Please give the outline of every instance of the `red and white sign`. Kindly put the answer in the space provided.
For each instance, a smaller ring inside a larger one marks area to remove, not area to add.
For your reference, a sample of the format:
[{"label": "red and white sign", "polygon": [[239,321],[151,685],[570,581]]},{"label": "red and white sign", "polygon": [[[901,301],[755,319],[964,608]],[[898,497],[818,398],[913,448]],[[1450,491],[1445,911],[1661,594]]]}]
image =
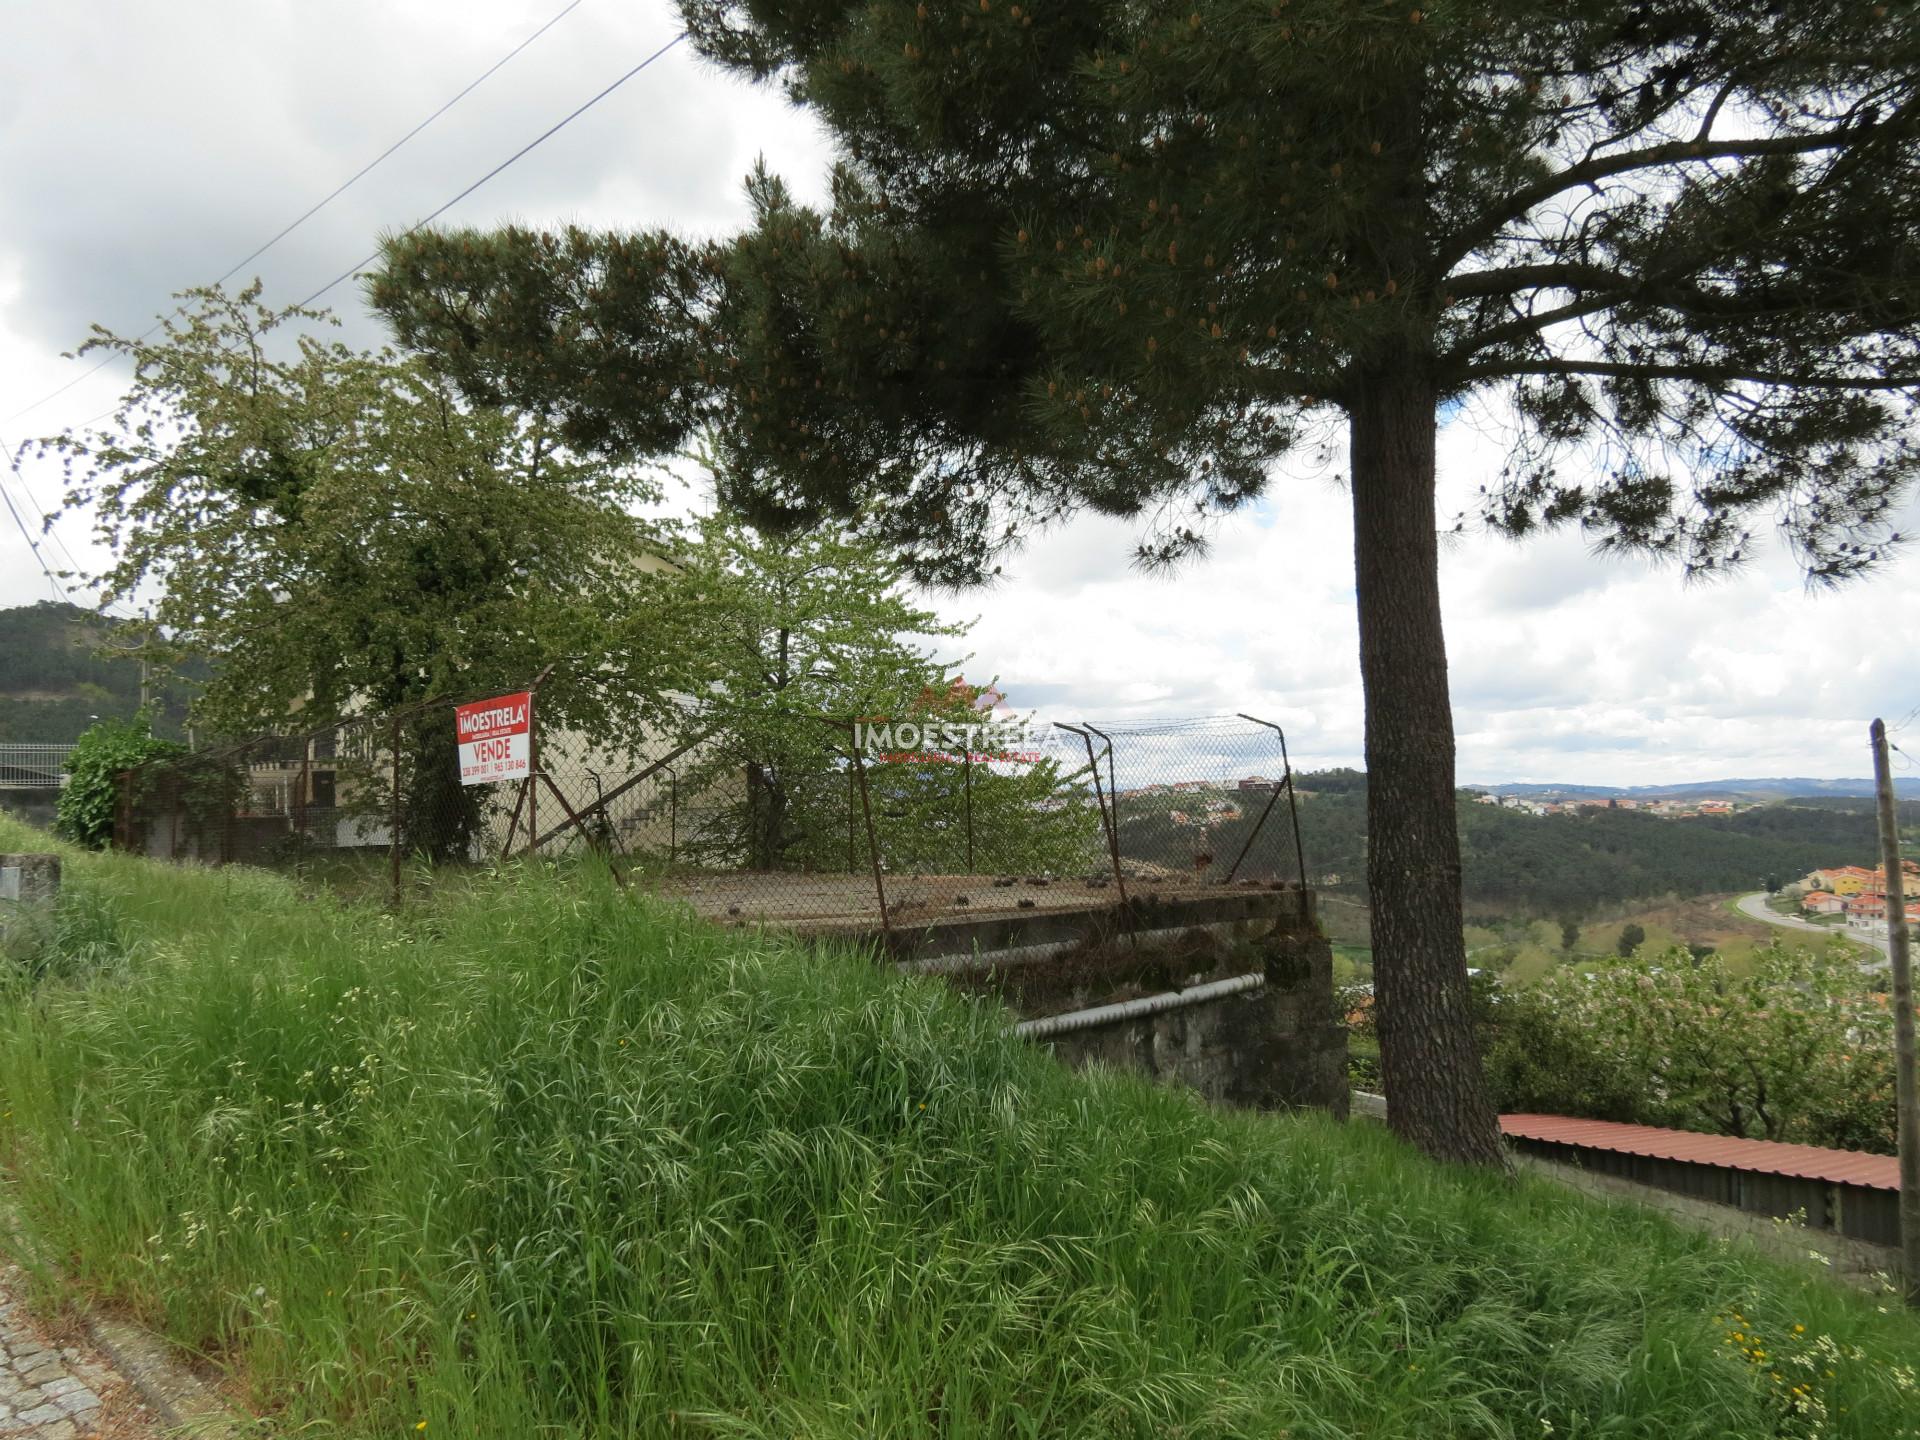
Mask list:
[{"label": "red and white sign", "polygon": [[531,770],[531,693],[524,691],[456,707],[455,716],[462,785],[486,783],[529,777]]}]

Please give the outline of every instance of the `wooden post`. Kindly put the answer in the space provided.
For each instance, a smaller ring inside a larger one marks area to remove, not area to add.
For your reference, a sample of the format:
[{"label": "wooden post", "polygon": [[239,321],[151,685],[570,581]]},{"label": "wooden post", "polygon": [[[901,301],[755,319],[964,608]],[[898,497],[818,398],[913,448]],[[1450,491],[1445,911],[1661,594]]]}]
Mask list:
[{"label": "wooden post", "polygon": [[1892,1001],[1895,1025],[1896,1091],[1900,1191],[1899,1204],[1904,1294],[1907,1306],[1920,1309],[1920,1097],[1916,1093],[1916,1037],[1909,933],[1905,917],[1904,879],[1901,868],[1897,811],[1884,721],[1875,718],[1870,729],[1874,763],[1881,854],[1885,877],[1885,897],[1892,976]]}]

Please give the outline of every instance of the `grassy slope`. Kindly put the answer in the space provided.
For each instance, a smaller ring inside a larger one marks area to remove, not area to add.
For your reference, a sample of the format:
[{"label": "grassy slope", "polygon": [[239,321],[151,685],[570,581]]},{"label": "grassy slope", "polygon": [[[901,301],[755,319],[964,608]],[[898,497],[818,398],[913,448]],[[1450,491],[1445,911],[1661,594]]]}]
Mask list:
[{"label": "grassy slope", "polygon": [[[1817,1280],[1542,1185],[1438,1171],[1372,1128],[1210,1111],[1186,1097],[1109,1074],[1076,1076],[999,1033],[999,1019],[928,982],[899,982],[858,959],[702,927],[589,881],[516,877],[402,918],[309,903],[261,873],[167,871],[124,858],[74,860],[53,974],[0,996],[0,1140],[25,1222],[95,1293],[116,1297],[188,1345],[220,1351],[269,1402],[321,1434],[564,1435],[1749,1436],[1804,1432],[1779,1396],[1809,1380],[1840,1436],[1913,1434],[1917,1324]],[[27,838],[0,822],[0,850]]]}]

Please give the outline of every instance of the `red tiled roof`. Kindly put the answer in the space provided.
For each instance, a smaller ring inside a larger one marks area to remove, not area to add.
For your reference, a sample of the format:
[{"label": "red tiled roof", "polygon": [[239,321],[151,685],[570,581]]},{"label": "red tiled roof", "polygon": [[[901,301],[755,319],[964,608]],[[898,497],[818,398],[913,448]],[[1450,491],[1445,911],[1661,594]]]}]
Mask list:
[{"label": "red tiled roof", "polygon": [[1511,1137],[1749,1171],[1895,1191],[1899,1189],[1898,1160],[1894,1157],[1800,1145],[1723,1137],[1646,1126],[1535,1114],[1501,1115],[1502,1132]]}]

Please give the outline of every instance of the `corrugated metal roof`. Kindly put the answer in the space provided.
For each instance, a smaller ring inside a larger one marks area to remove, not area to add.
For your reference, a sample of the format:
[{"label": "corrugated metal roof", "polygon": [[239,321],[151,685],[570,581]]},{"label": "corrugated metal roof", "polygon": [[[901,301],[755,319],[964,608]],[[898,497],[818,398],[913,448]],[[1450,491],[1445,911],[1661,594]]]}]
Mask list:
[{"label": "corrugated metal roof", "polygon": [[1536,1114],[1501,1115],[1502,1132],[1511,1137],[1764,1173],[1894,1191],[1899,1189],[1898,1160],[1894,1157],[1800,1145],[1723,1137],[1639,1125]]}]

